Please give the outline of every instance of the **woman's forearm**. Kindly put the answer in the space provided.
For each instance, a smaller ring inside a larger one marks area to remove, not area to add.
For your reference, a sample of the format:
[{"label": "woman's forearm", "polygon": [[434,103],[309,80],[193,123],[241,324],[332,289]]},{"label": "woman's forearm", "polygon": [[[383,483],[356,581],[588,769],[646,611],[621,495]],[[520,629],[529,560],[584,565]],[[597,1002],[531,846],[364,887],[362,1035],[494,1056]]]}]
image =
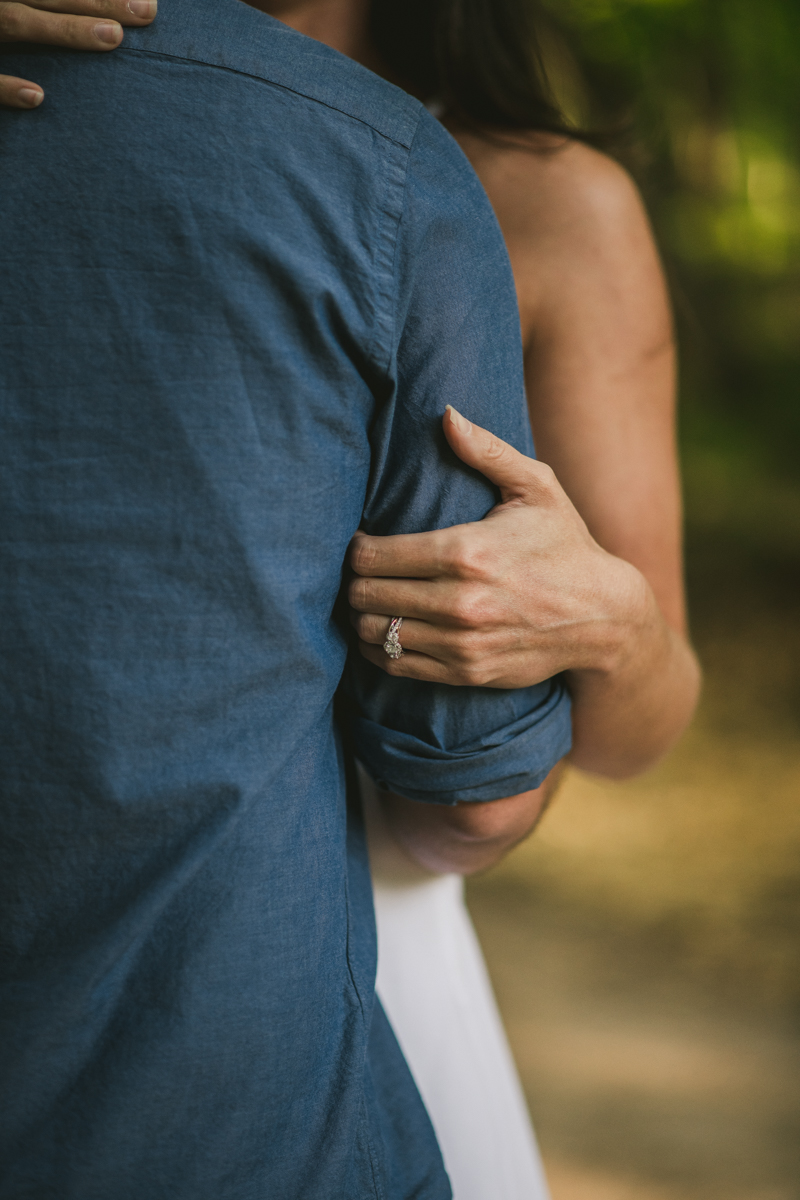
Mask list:
[{"label": "woman's forearm", "polygon": [[453,805],[417,802],[388,792],[379,793],[380,816],[394,843],[411,862],[428,872],[468,875],[492,867],[532,832],[555,792],[563,774],[563,765],[557,764],[539,787],[529,792],[488,802],[472,802]]},{"label": "woman's forearm", "polygon": [[629,778],[653,766],[672,746],[690,721],[699,695],[701,675],[697,659],[686,638],[668,626],[648,585],[642,580],[640,611],[627,622],[621,621],[598,655],[598,665],[565,672],[573,703],[573,747],[568,760],[578,768],[613,778]]},{"label": "woman's forearm", "polygon": [[[348,589],[364,656],[391,675],[451,684],[503,688],[526,688],[562,674],[568,682],[574,702],[572,763],[584,769],[616,778],[629,777],[651,766],[669,749],[689,721],[698,697],[700,672],[680,625],[682,604],[671,605],[672,629],[645,574],[629,561],[604,549],[595,539],[550,468],[527,457],[451,412],[444,423],[448,440],[464,461],[480,470],[499,487],[503,501],[482,522],[425,533],[382,538],[359,535],[354,539],[350,560],[355,574]],[[383,647],[391,615],[404,615],[401,633],[402,657],[389,659]]]}]

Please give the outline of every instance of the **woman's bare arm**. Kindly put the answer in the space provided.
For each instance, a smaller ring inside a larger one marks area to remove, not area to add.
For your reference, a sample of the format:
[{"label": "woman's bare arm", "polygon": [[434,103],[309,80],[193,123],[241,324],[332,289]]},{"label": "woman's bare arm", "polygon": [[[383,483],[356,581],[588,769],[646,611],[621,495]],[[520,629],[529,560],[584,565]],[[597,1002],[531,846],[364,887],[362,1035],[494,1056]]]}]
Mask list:
[{"label": "woman's bare arm", "polygon": [[[353,585],[354,609],[372,615],[358,621],[366,655],[385,669],[456,683],[481,681],[490,686],[524,686],[565,670],[574,702],[572,761],[585,769],[617,778],[636,774],[656,761],[672,744],[691,716],[699,690],[699,669],[685,635],[678,478],[674,430],[674,355],[669,307],[658,258],[638,194],[622,169],[587,147],[575,145],[545,153],[497,148],[470,136],[460,138],[490,195],[506,238],[519,295],[532,423],[538,454],[552,472],[478,432],[467,439],[445,418],[445,430],[456,452],[503,487],[506,504],[483,523],[443,532],[435,542],[394,544],[391,557],[378,550],[375,539],[356,541],[354,563],[372,581]],[[419,650],[392,666],[376,645],[386,624],[374,615],[409,612],[416,618],[405,630],[405,643]],[[376,574],[417,575],[418,583],[397,580],[375,591]]]},{"label": "woman's bare arm", "polygon": [[675,349],[669,301],[656,246],[637,190],[622,167],[586,145],[574,143],[547,154],[505,150],[474,161],[495,207],[506,239],[519,296],[530,412],[538,458],[550,465],[600,545],[639,568],[648,580],[670,627],[685,633],[679,476],[675,440]]},{"label": "woman's bare arm", "polygon": [[[528,457],[449,410],[444,421],[445,433],[456,454],[499,486],[503,502],[482,521],[428,533],[380,538],[357,534],[349,556],[356,575],[350,584],[350,600],[363,654],[390,674],[452,684],[512,688],[530,686],[565,671],[573,693],[575,720],[573,760],[585,769],[620,777],[636,774],[660,758],[687,724],[696,700],[699,673],[688,643],[665,624],[652,589],[640,570],[599,546],[549,467]],[[381,647],[390,614],[405,616],[401,634],[404,656],[392,662]]]},{"label": "woman's bare arm", "polygon": [[419,802],[392,793],[380,792],[378,796],[380,815],[396,845],[416,864],[431,872],[468,875],[494,866],[516,845],[532,832],[556,791],[564,770],[558,764],[538,788],[525,793],[488,802],[467,802],[450,806]]},{"label": "woman's bare arm", "polygon": [[574,702],[574,762],[604,773],[615,773],[612,746],[628,747],[633,762],[637,729],[644,733],[649,719],[668,730],[673,712],[694,707],[699,684],[697,664],[687,644],[682,554],[681,504],[675,433],[675,350],[671,312],[660,260],[639,194],[626,172],[607,157],[578,142],[537,156],[520,150],[477,162],[506,235],[519,295],[525,346],[526,383],[537,454],[550,465],[600,546],[637,568],[648,582],[656,603],[649,616],[649,636],[640,640],[629,669],[613,673],[572,671],[569,679]]}]

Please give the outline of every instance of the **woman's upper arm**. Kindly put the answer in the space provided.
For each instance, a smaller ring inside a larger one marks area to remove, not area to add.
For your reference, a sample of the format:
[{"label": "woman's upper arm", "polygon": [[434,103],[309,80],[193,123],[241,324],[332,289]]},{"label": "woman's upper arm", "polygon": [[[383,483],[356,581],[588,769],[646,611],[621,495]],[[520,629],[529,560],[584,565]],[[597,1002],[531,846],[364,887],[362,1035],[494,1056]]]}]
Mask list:
[{"label": "woman's upper arm", "polygon": [[667,622],[681,632],[685,626],[681,542],[681,507],[675,436],[675,354],[669,301],[657,250],[638,191],[621,167],[585,145],[573,144],[550,155],[526,155],[530,175],[527,188],[505,190],[505,199],[496,206],[507,240],[518,288],[525,344],[526,383],[537,455],[551,466],[600,545],[635,565],[650,582]]}]

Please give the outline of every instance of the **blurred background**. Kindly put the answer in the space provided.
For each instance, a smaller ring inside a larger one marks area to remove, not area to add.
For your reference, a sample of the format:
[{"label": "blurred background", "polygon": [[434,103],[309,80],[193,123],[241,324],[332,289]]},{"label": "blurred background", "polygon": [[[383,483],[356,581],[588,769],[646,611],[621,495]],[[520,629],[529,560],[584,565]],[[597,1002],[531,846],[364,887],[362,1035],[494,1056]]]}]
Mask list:
[{"label": "blurred background", "polygon": [[693,635],[707,675],[704,698],[692,729],[664,765],[639,781],[617,785],[572,773],[538,833],[498,868],[470,883],[469,898],[525,1085],[557,1200],[798,1200],[800,1196],[800,92],[800,3],[796,0],[546,0],[543,29],[548,71],[563,105],[576,124],[614,132],[615,150],[642,186],[671,280],[682,354],[681,437],[686,486],[688,582]]}]

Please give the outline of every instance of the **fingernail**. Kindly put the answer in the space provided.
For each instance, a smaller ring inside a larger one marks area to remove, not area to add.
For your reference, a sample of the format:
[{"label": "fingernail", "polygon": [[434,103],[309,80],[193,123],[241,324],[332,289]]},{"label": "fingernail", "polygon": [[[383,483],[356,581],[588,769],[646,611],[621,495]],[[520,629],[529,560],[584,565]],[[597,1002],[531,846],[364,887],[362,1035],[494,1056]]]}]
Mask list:
[{"label": "fingernail", "polygon": [[32,108],[37,106],[42,102],[44,95],[43,91],[28,87],[23,87],[18,90],[18,96],[21,102],[26,106]]},{"label": "fingernail", "polygon": [[450,415],[451,420],[459,432],[465,435],[469,434],[472,428],[472,424],[465,418],[452,406],[448,404],[446,408]]},{"label": "fingernail", "polygon": [[101,41],[112,46],[118,44],[122,37],[122,29],[120,25],[116,23],[106,22],[100,22],[94,26],[94,35]]},{"label": "fingernail", "polygon": [[140,19],[152,19],[156,16],[157,10],[157,0],[128,0],[127,7],[128,11],[134,16]]}]

